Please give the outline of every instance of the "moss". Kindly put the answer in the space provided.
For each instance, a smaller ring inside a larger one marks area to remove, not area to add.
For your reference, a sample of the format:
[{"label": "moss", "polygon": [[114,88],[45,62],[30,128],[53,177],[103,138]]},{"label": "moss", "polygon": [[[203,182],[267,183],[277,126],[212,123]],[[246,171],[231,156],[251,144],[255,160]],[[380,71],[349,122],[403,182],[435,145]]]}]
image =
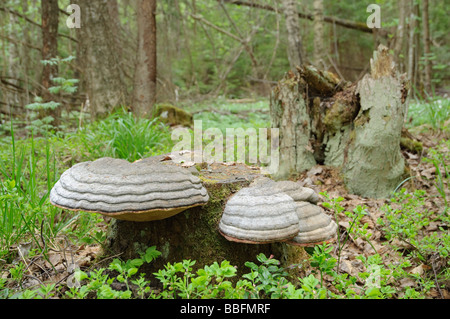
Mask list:
[{"label": "moss", "polygon": [[159,117],[160,121],[166,124],[173,125],[180,125],[190,127],[193,125],[193,115],[181,109],[170,104],[159,104],[154,107],[153,117]]},{"label": "moss", "polygon": [[411,152],[416,153],[421,153],[423,149],[423,144],[420,142],[409,138],[403,137],[401,137],[400,142],[400,144],[401,148],[406,149]]},{"label": "moss", "polygon": [[161,256],[166,259],[169,255],[170,249],[170,244],[167,240],[163,246],[159,248],[161,253]]},{"label": "moss", "polygon": [[370,121],[369,110],[365,110],[355,119],[354,123],[355,127],[360,126],[362,126]]}]

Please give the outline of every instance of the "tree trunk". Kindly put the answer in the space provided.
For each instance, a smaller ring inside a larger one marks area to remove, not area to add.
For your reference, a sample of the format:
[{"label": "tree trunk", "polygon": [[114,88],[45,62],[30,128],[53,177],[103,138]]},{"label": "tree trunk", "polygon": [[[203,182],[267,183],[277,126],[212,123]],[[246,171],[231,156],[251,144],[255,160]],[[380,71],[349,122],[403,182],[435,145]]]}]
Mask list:
[{"label": "tree trunk", "polygon": [[423,38],[424,50],[425,66],[425,70],[424,75],[425,73],[424,82],[425,90],[428,94],[432,94],[432,76],[431,53],[430,42],[431,42],[430,38],[429,15],[429,0],[423,0],[422,17],[423,33],[422,31]]},{"label": "tree trunk", "polygon": [[313,21],[314,38],[313,64],[320,69],[326,69],[325,56],[326,56],[324,35],[323,28],[324,27],[323,16],[324,9],[323,4],[323,0],[314,0],[314,23]]},{"label": "tree trunk", "polygon": [[331,73],[321,71],[311,66],[303,65],[299,70],[299,74],[288,73],[274,90],[270,102],[272,126],[280,129],[280,168],[275,178],[286,178],[290,175],[302,172],[317,164],[322,164],[340,168],[347,187],[353,193],[368,197],[387,197],[404,177],[404,161],[400,152],[400,140],[403,120],[407,107],[408,86],[405,79],[394,70],[394,65],[386,47],[380,45],[371,62],[372,72],[357,83],[344,83]]},{"label": "tree trunk", "polygon": [[138,116],[145,117],[150,116],[153,105],[156,100],[157,57],[156,34],[156,21],[155,17],[156,9],[156,0],[140,0],[138,6],[137,20],[138,26],[138,45],[134,81],[133,104],[133,110]]},{"label": "tree trunk", "polygon": [[[185,259],[196,260],[195,268],[226,260],[230,261],[231,265],[236,266],[238,275],[250,272],[244,263],[248,261],[256,261],[256,257],[259,253],[263,253],[267,256],[273,255],[282,262],[284,266],[303,263],[307,260],[308,256],[302,247],[290,246],[284,243],[262,244],[255,245],[232,242],[225,239],[218,231],[218,224],[221,218],[225,203],[231,195],[240,189],[249,185],[260,173],[243,164],[228,166],[214,162],[206,169],[197,170],[191,167],[199,176],[208,192],[210,199],[205,206],[191,208],[167,219],[149,222],[133,222],[118,220],[111,220],[107,236],[105,253],[109,255],[120,254],[121,258],[130,259],[138,257],[138,251],[144,251],[148,247],[155,245],[162,255],[150,264],[143,265],[142,271],[147,274],[151,274],[156,271],[163,268],[166,263],[180,262]],[[160,160],[165,155],[144,159],[149,161]]]},{"label": "tree trunk", "polygon": [[[42,31],[42,60],[49,60],[58,56],[57,48],[58,23],[59,15],[58,0],[41,0],[41,7]],[[54,85],[52,79],[58,75],[58,65],[54,64],[43,64],[41,83],[43,88],[42,95],[44,102],[54,101],[55,97],[47,90]],[[61,108],[58,107],[51,112],[51,114],[54,118],[53,125],[57,126],[60,124],[61,112]]]},{"label": "tree trunk", "polygon": [[[409,28],[408,45],[408,70],[407,68],[408,79],[413,87],[417,84],[414,82],[415,76],[415,50],[416,46],[415,37],[415,31],[417,23],[417,17],[415,13],[416,9],[416,4],[414,4],[414,1],[411,1],[410,6]],[[410,94],[411,93],[415,90],[411,90]]]},{"label": "tree trunk", "polygon": [[302,45],[301,40],[299,26],[299,17],[298,17],[296,1],[294,0],[282,0],[283,9],[285,17],[286,22],[286,27],[288,35],[288,54],[290,66],[293,71],[296,67],[302,65],[303,61]]},{"label": "tree trunk", "polygon": [[81,0],[76,3],[80,5],[81,11],[81,27],[78,32],[80,65],[83,69],[83,82],[89,101],[91,115],[91,119],[106,115],[119,105],[126,102],[126,90],[123,80],[123,73],[115,48],[117,44],[113,30],[115,29],[115,21],[111,18],[108,6],[111,5],[110,1],[104,0],[95,1]]},{"label": "tree trunk", "polygon": [[396,35],[394,47],[394,58],[400,72],[404,72],[404,50],[405,28],[406,18],[407,4],[407,0],[400,0],[398,2],[399,16],[399,20]]}]

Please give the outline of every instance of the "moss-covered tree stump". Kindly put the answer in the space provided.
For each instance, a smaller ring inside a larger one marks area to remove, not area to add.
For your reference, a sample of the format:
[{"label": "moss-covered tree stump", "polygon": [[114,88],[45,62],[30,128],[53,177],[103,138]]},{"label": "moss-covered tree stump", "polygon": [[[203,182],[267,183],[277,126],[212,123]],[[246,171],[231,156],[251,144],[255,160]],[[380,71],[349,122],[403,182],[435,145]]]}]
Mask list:
[{"label": "moss-covered tree stump", "polygon": [[[256,261],[256,256],[261,253],[279,259],[285,266],[302,263],[307,259],[307,255],[303,248],[292,246],[282,243],[256,245],[231,242],[225,239],[218,231],[218,225],[227,199],[240,189],[249,185],[256,177],[260,176],[260,171],[242,164],[228,165],[214,163],[210,165],[203,164],[186,168],[198,174],[209,194],[210,199],[206,205],[192,208],[166,219],[148,222],[136,222],[117,220],[111,220],[108,233],[105,254],[112,255],[119,254],[123,260],[139,257],[139,251],[145,251],[146,247],[154,246],[163,254],[150,264],[144,264],[141,269],[145,274],[151,274],[163,268],[166,263],[180,262],[185,259],[196,260],[195,268],[226,260],[236,267],[239,275],[249,272],[248,268],[244,265],[246,261]],[[172,160],[164,161],[169,165],[173,164]],[[165,157],[154,157],[154,160],[160,160]]]},{"label": "moss-covered tree stump", "polygon": [[168,125],[173,126],[182,125],[180,126],[191,127],[193,124],[193,116],[188,112],[180,108],[174,106],[170,104],[166,104],[161,104],[155,105],[153,113],[153,117],[158,117],[160,121]]}]

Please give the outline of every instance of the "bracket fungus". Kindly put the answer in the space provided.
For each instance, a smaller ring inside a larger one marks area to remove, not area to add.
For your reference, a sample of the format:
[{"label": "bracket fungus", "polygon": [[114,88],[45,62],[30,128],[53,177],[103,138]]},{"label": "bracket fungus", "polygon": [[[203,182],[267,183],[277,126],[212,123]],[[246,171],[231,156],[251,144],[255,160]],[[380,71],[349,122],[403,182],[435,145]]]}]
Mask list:
[{"label": "bracket fungus", "polygon": [[326,242],[331,242],[335,240],[337,228],[337,224],[332,220],[330,216],[325,213],[321,207],[307,202],[297,203],[297,213],[299,220],[300,231],[293,239],[287,242],[289,244],[299,246],[312,246]]},{"label": "bracket fungus", "polygon": [[299,231],[299,224],[294,200],[285,194],[268,187],[261,187],[257,186],[243,188],[230,198],[226,205],[221,219],[219,223],[219,231],[227,240],[241,243],[258,244],[263,244],[275,242],[286,241],[296,236]]},{"label": "bracket fungus", "polygon": [[293,239],[286,243],[299,246],[313,246],[320,243],[333,241],[336,237],[337,225],[324,211],[321,207],[317,205],[319,198],[313,189],[304,187],[295,182],[289,181],[276,182],[276,187],[294,199],[297,207],[296,210],[298,216],[300,231]]},{"label": "bracket fungus", "polygon": [[[321,207],[316,205],[320,199],[313,189],[303,187],[299,184],[291,181],[282,181],[276,182],[268,178],[261,178],[254,181],[250,187],[242,189],[228,201],[219,224],[219,230],[222,235],[229,240],[246,243],[267,243],[281,241],[298,246],[312,246],[320,243],[333,241],[336,235],[337,225],[324,211]],[[291,223],[296,222],[296,227]]]},{"label": "bracket fungus", "polygon": [[185,169],[174,165],[165,165],[161,163],[140,161],[132,163],[125,160],[105,157],[94,161],[83,162],[75,165],[63,173],[51,191],[50,196],[50,201],[53,205],[70,210],[95,212],[118,219],[133,221],[147,221],[158,220],[170,217],[192,207],[205,204],[209,198],[208,193],[201,183],[200,179]]}]

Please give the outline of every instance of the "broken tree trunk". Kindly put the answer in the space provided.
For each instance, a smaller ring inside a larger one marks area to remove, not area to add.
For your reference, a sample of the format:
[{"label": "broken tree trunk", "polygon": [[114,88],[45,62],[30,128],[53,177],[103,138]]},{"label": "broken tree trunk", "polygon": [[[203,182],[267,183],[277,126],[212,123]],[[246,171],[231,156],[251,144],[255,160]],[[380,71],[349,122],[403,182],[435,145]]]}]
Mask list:
[{"label": "broken tree trunk", "polygon": [[[245,266],[245,262],[250,261],[256,262],[256,256],[262,252],[267,256],[272,255],[283,263],[281,265],[303,264],[308,258],[306,251],[300,247],[288,245],[284,243],[262,244],[246,244],[227,241],[218,231],[218,225],[228,198],[240,189],[247,186],[256,178],[262,176],[260,171],[239,163],[228,165],[217,163],[209,165],[203,163],[187,168],[194,174],[198,175],[209,194],[209,200],[206,205],[191,208],[170,218],[148,222],[133,222],[114,219],[110,221],[104,255],[118,255],[125,260],[139,257],[139,251],[144,252],[147,247],[154,246],[163,254],[149,264],[145,264],[141,267],[141,271],[149,275],[163,268],[168,263],[180,262],[186,259],[196,260],[195,268],[210,265],[216,261],[220,264],[224,260],[228,260],[230,264],[237,267],[237,274],[241,275],[251,271]],[[144,159],[146,161],[162,161],[169,165],[179,165],[170,160],[164,160],[168,157],[163,155]]]},{"label": "broken tree trunk", "polygon": [[275,178],[283,178],[305,171],[317,164],[323,164],[340,168],[346,185],[350,192],[363,196],[379,198],[388,196],[403,179],[405,169],[404,160],[400,152],[400,142],[404,116],[407,109],[408,85],[404,75],[398,74],[386,47],[380,46],[371,60],[371,75],[367,74],[362,80],[356,83],[344,83],[331,73],[319,70],[311,66],[304,65],[298,69],[297,75],[291,72],[274,89],[271,99],[271,109],[272,127],[280,128],[280,168]]}]

